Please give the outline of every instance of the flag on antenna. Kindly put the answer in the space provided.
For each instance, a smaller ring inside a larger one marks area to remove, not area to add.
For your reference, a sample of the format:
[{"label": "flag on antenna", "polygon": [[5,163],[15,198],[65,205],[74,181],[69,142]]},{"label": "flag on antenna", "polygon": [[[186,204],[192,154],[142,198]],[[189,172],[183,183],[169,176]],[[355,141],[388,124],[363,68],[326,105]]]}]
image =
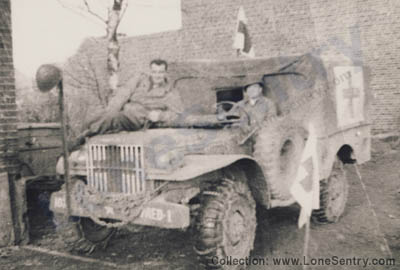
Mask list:
[{"label": "flag on antenna", "polygon": [[238,53],[245,56],[251,57],[255,57],[254,49],[251,40],[248,29],[247,23],[247,19],[245,15],[243,7],[241,6],[238,13],[237,24],[235,36],[233,46],[234,49],[237,49]]},{"label": "flag on antenna", "polygon": [[319,172],[317,150],[317,139],[314,127],[311,123],[309,126],[309,135],[301,157],[300,163],[295,180],[290,189],[291,194],[301,207],[298,225],[300,229],[310,218],[313,209],[319,209]]}]

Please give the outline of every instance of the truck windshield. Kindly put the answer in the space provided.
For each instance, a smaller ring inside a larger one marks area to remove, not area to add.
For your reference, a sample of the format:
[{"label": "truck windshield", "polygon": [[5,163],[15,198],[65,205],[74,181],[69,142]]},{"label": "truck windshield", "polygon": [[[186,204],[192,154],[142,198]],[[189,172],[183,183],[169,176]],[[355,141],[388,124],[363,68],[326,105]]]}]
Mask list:
[{"label": "truck windshield", "polygon": [[218,113],[221,108],[216,105],[222,103],[223,111],[229,111],[233,103],[240,102],[243,98],[243,86],[236,86],[230,87],[228,83],[229,81],[224,78],[216,78],[212,79],[208,78],[197,78],[189,77],[187,78],[181,78],[175,81],[172,91],[177,91],[181,98],[183,104],[184,110],[180,118],[178,123],[173,123],[167,126],[180,127],[218,128],[227,124],[217,117]]}]

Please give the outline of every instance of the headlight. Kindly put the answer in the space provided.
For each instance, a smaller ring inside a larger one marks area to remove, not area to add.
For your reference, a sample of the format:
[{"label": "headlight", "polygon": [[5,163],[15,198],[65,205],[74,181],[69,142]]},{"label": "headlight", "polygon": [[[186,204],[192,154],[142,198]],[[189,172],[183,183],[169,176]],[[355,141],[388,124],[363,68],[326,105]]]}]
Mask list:
[{"label": "headlight", "polygon": [[[69,157],[69,166],[70,170],[86,170],[86,148],[85,146],[80,149],[71,153]],[[56,173],[59,174],[63,175],[64,173],[64,157],[62,156],[58,159],[56,167]]]},{"label": "headlight", "polygon": [[184,156],[182,152],[177,150],[173,150],[156,156],[155,157],[154,159],[155,163],[155,167],[159,169],[172,169],[177,167],[183,163],[183,160]]}]

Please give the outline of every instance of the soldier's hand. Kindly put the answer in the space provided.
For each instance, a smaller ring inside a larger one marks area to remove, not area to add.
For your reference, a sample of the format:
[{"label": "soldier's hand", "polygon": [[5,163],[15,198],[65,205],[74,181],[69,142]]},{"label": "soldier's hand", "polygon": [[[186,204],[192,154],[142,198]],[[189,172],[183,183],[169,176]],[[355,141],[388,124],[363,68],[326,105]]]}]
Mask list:
[{"label": "soldier's hand", "polygon": [[153,122],[156,122],[160,120],[161,112],[162,111],[154,110],[152,112],[151,110],[149,114],[148,115],[148,119]]}]

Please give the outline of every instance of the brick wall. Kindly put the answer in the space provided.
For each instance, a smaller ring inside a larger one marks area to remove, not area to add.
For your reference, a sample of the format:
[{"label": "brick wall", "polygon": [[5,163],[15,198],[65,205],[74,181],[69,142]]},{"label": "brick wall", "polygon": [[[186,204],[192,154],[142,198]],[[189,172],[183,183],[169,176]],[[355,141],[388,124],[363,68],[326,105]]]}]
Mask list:
[{"label": "brick wall", "polygon": [[[236,58],[236,52],[232,47],[238,9],[243,5],[248,21],[248,27],[255,49],[256,57],[267,57],[298,54],[310,52],[332,57],[343,55],[351,58],[355,64],[362,64],[368,72],[368,82],[376,98],[373,103],[372,117],[375,133],[382,133],[397,130],[400,124],[400,56],[400,1],[396,0],[282,0],[278,1],[272,0],[182,0],[182,29],[180,30],[136,37],[121,38],[121,85],[133,74],[146,67],[150,59],[160,56],[170,61],[201,58],[214,59]],[[85,59],[89,57],[94,65],[92,75],[96,74],[100,79],[101,83],[78,88],[78,92],[96,87],[106,88],[106,69],[106,47],[103,39],[88,39],[82,45],[77,55],[71,58],[67,67],[68,72],[76,78],[81,75],[88,63]],[[66,81],[68,85],[72,85],[74,81],[69,77]],[[69,91],[73,95],[76,88],[71,86]],[[72,62],[81,61],[79,65]]]},{"label": "brick wall", "polygon": [[[1,183],[3,190],[0,188],[2,196],[0,206],[2,214],[0,223],[1,231],[0,236],[2,245],[5,245],[20,241],[21,226],[18,220],[19,214],[16,205],[22,201],[16,196],[15,181],[18,173],[17,152],[17,112],[15,96],[15,90],[14,73],[12,47],[11,20],[10,0],[0,0],[0,173],[8,172],[8,183]],[[6,208],[11,204],[11,209]]]},{"label": "brick wall", "polygon": [[10,0],[0,0],[0,172],[8,171],[11,175],[16,174],[17,170],[16,156],[17,152],[17,131],[16,133],[17,116],[15,96],[15,90],[14,73],[12,53],[11,19]]},{"label": "brick wall", "polygon": [[[338,0],[333,1],[323,0],[311,0],[311,14],[314,19],[318,44],[328,41],[331,53],[344,52],[352,54],[355,61],[363,65],[369,74],[369,86],[375,96],[371,114],[375,133],[384,133],[394,131],[398,131],[400,123],[400,52],[400,8],[400,2],[396,0],[356,0],[352,1]],[[339,41],[343,39],[344,45]]]}]

